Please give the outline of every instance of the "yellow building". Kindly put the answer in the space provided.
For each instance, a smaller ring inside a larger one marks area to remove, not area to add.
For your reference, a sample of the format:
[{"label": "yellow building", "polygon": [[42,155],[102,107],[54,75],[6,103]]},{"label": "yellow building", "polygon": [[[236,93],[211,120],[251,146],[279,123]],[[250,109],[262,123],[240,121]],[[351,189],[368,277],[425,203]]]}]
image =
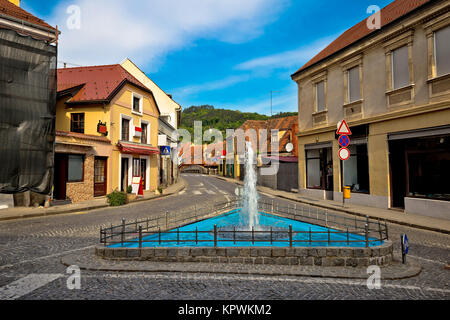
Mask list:
[{"label": "yellow building", "polygon": [[56,130],[54,199],[69,199],[75,202],[105,195],[116,189],[124,191],[132,184],[133,177],[140,177],[143,190],[155,190],[158,185],[158,169],[157,158],[159,151],[157,145],[159,108],[151,91],[119,65],[100,66],[58,69],[58,97],[56,115]]},{"label": "yellow building", "polygon": [[[450,219],[450,190],[448,182],[450,178],[450,62],[450,1],[423,1],[396,0],[381,10],[379,30],[371,29],[370,19],[364,20],[345,32],[292,76],[298,87],[299,131],[299,192],[303,195],[342,202],[342,186],[350,186],[352,191],[351,203],[383,208],[394,208],[401,211],[435,217]],[[347,161],[341,161],[338,155],[340,147],[336,135],[337,125],[343,118],[347,121],[352,132],[349,149],[351,156]]]}]

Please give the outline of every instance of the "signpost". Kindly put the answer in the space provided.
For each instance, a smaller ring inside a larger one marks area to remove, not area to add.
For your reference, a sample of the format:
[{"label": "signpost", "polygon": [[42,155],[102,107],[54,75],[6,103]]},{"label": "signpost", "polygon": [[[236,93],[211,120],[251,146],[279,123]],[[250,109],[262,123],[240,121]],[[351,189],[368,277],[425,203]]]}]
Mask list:
[{"label": "signpost", "polygon": [[401,235],[401,241],[402,259],[402,263],[405,264],[406,262],[406,255],[407,255],[409,250],[409,246],[408,239],[406,234],[402,234],[404,235]]},{"label": "signpost", "polygon": [[[345,120],[343,120],[338,123],[337,128],[337,135],[339,135],[338,141],[340,146],[343,147],[339,151],[339,157],[341,161],[342,173],[342,182],[344,179],[344,161],[348,160],[350,156],[350,152],[348,148],[347,148],[350,144],[350,140],[349,136],[352,134]],[[345,206],[345,198],[351,199],[351,193],[344,189],[348,189],[349,188],[343,185],[343,206]]]}]

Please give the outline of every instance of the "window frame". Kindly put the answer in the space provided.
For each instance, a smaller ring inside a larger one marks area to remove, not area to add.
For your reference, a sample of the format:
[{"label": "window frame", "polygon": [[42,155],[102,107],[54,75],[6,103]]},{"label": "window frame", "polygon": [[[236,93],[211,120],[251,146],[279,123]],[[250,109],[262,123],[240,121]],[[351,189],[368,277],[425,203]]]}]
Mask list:
[{"label": "window frame", "polygon": [[[70,132],[85,134],[85,119],[86,117],[84,112],[82,113],[70,113]],[[74,123],[82,124],[82,129],[79,131],[74,130]],[[74,116],[82,116],[82,122],[81,120],[77,121],[74,121]],[[80,132],[81,131],[83,132]]]},{"label": "window frame", "polygon": [[[75,183],[84,182],[85,170],[85,157],[84,155],[76,154],[68,154],[67,159],[67,183]],[[82,161],[81,171],[82,169],[81,175],[81,179],[79,180],[71,180],[69,175],[70,165],[70,158],[73,157],[80,157]]]},{"label": "window frame", "polygon": [[[132,91],[131,102],[131,112],[134,114],[142,116],[143,114],[143,96],[137,93],[133,92]],[[134,106],[134,104],[135,98],[139,99],[139,111],[135,111]]]},{"label": "window frame", "polygon": [[[128,141],[128,142],[132,141],[131,131],[133,119],[131,117],[121,114],[120,121],[120,140],[123,141]],[[126,140],[122,139],[124,138],[123,133],[123,120],[127,120],[128,122],[128,139]]]},{"label": "window frame", "polygon": [[143,129],[143,125],[145,125],[147,127],[146,134],[147,132],[145,142],[143,142],[144,130],[142,130],[142,135],[141,138],[140,143],[143,144],[150,144],[150,131],[151,125],[150,127],[150,122],[142,120],[140,125],[141,129]]}]

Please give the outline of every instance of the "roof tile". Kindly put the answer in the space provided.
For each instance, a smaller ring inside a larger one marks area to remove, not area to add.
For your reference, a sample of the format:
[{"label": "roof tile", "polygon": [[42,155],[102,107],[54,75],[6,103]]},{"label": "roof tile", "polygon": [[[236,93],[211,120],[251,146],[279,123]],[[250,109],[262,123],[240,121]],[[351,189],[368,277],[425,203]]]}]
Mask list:
[{"label": "roof tile", "polygon": [[8,15],[9,16],[26,21],[44,27],[54,30],[56,30],[57,29],[53,27],[48,24],[43,20],[38,18],[30,13],[19,7],[7,0],[0,0],[0,14]]}]

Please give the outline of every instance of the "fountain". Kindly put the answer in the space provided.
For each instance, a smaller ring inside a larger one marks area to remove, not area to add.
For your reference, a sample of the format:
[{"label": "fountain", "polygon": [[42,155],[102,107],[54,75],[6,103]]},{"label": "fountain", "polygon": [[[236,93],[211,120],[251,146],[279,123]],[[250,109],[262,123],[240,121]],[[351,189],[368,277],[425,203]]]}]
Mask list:
[{"label": "fountain", "polygon": [[259,223],[258,202],[259,196],[256,188],[257,180],[256,170],[254,165],[255,155],[250,142],[246,142],[245,165],[245,169],[244,188],[242,198],[243,201],[241,215],[241,229],[253,230],[259,230]]}]

